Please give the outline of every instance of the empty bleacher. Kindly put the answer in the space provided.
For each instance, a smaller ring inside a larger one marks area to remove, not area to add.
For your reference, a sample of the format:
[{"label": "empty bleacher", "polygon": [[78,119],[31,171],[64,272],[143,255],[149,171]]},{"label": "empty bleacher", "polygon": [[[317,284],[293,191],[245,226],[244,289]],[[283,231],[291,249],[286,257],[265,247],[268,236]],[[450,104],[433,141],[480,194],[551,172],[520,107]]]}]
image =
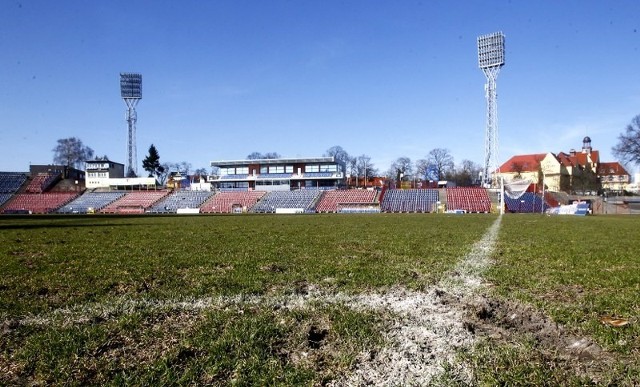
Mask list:
[{"label": "empty bleacher", "polygon": [[531,192],[526,192],[518,198],[511,198],[505,195],[505,199],[506,211],[510,212],[525,213],[540,213],[544,211],[548,206],[540,197]]},{"label": "empty bleacher", "polygon": [[45,193],[40,193],[36,194],[32,193],[26,193],[18,194],[8,201],[2,212],[8,214],[13,213],[29,213],[40,214],[49,213],[54,211],[71,201],[79,194],[75,192],[49,192]]},{"label": "empty bleacher", "polygon": [[93,192],[87,191],[82,195],[58,209],[56,212],[67,214],[85,214],[98,211],[105,207],[116,200],[124,196],[125,192],[120,191],[102,192]]},{"label": "empty bleacher", "polygon": [[374,203],[378,192],[371,190],[359,190],[354,189],[350,190],[338,190],[324,191],[316,206],[316,212],[337,212],[339,204],[359,204]]},{"label": "empty bleacher", "polygon": [[314,204],[322,192],[321,190],[311,189],[302,189],[304,190],[286,191],[273,191],[266,194],[251,210],[251,212],[258,213],[274,213],[279,209],[300,209],[305,212],[315,212]]},{"label": "empty bleacher", "polygon": [[487,193],[486,189],[479,187],[453,187],[446,190],[447,196],[447,210],[460,210],[473,213],[489,213],[491,210],[491,201]]},{"label": "empty bleacher", "polygon": [[0,193],[0,206],[1,206],[10,199],[13,195],[14,194],[8,193]]},{"label": "empty bleacher", "polygon": [[48,188],[50,188],[53,183],[60,178],[60,174],[39,173],[34,176],[27,186],[25,190],[26,193],[41,193],[46,192]]},{"label": "empty bleacher", "polygon": [[435,189],[388,189],[385,193],[384,197],[380,205],[382,212],[417,212],[421,213],[432,212],[435,210],[435,206],[439,199],[438,191]]},{"label": "empty bleacher", "polygon": [[100,212],[103,213],[144,213],[149,208],[169,193],[163,190],[158,190],[156,191],[135,191],[129,192],[117,200],[104,207]]},{"label": "empty bleacher", "polygon": [[248,191],[230,191],[220,192],[214,195],[200,207],[200,213],[232,213],[236,208],[236,211],[243,211],[251,209],[266,193],[263,191]]},{"label": "empty bleacher", "polygon": [[8,172],[0,172],[0,193],[13,193],[17,192],[19,188],[23,185],[27,178],[26,174],[22,173]]},{"label": "empty bleacher", "polygon": [[0,207],[6,202],[17,192],[27,179],[27,175],[23,173],[7,172],[0,172]]},{"label": "empty bleacher", "polygon": [[191,191],[179,190],[173,192],[147,210],[147,212],[154,213],[176,213],[180,209],[197,209],[208,199],[214,194],[214,192],[208,191]]}]

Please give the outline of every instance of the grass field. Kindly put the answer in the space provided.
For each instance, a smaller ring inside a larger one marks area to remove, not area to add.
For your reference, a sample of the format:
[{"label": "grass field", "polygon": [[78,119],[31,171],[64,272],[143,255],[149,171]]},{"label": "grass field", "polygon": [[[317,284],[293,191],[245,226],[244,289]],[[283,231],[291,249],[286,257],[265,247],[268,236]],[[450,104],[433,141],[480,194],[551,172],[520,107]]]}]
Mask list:
[{"label": "grass field", "polygon": [[[460,329],[465,337],[450,356],[432,349],[416,349],[434,355],[419,361],[434,364],[436,372],[411,371],[419,383],[494,385],[498,384],[615,383],[625,385],[640,383],[640,329],[638,325],[640,282],[638,220],[633,217],[545,217],[537,215],[505,215],[487,253],[492,264],[474,274],[483,286],[459,295],[446,286],[447,280],[458,275],[498,217],[491,215],[384,214],[332,215],[153,216],[0,217],[0,384],[202,384],[279,385],[353,384],[348,375],[362,374],[372,359],[386,359],[400,336],[393,336],[413,318],[418,330],[437,323],[397,306],[406,301],[435,298],[427,314],[443,313],[444,331]],[[561,324],[560,337],[586,338],[599,350],[586,358],[563,350],[562,341],[541,339],[532,328],[507,326],[501,312],[512,311]],[[629,324],[615,328],[600,321],[606,316],[624,318]],[[479,312],[479,299],[491,306],[491,319]],[[425,345],[437,338],[439,330],[421,341]]]}]

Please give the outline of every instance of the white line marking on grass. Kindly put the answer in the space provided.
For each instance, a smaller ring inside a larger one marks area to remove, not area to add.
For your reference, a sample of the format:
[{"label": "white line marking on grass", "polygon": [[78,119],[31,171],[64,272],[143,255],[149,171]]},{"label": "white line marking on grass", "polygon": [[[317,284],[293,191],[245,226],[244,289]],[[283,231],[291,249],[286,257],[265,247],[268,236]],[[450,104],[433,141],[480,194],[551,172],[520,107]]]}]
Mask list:
[{"label": "white line marking on grass", "polygon": [[464,326],[464,299],[472,297],[482,285],[482,274],[489,264],[495,247],[501,222],[501,215],[494,222],[480,240],[473,245],[471,251],[435,286],[427,292],[412,291],[404,288],[394,288],[384,293],[376,293],[349,295],[342,293],[327,293],[311,285],[307,294],[284,295],[275,297],[238,295],[177,300],[135,300],[124,297],[108,303],[93,303],[57,310],[42,316],[28,316],[18,323],[25,325],[68,325],[88,323],[96,318],[109,319],[138,312],[152,312],[178,310],[195,311],[244,307],[250,305],[295,309],[313,307],[313,303],[339,303],[357,310],[367,309],[383,312],[392,319],[389,330],[382,333],[390,345],[377,351],[375,355],[363,352],[359,357],[359,362],[353,373],[333,382],[334,386],[349,385],[421,385],[428,384],[445,370],[447,364],[455,365],[455,354],[458,349],[472,347],[475,338]]},{"label": "white line marking on grass", "polygon": [[474,345],[474,336],[463,326],[464,316],[463,304],[460,299],[473,296],[482,284],[482,274],[489,264],[491,255],[494,251],[502,217],[498,217],[480,241],[476,242],[469,253],[461,260],[451,273],[445,276],[435,288],[426,293],[405,290],[391,291],[384,294],[375,294],[355,296],[352,303],[355,307],[366,307],[376,310],[388,310],[394,313],[397,317],[389,331],[384,333],[391,345],[384,348],[372,359],[368,354],[363,354],[361,362],[353,374],[343,380],[334,381],[334,385],[426,385],[443,372],[447,363],[454,365],[456,350]]}]

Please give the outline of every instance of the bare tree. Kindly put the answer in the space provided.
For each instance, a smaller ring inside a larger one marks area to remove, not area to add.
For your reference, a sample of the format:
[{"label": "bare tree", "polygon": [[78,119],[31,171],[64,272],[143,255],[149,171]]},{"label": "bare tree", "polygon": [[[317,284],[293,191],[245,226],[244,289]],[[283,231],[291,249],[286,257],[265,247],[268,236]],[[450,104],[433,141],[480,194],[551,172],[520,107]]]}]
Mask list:
[{"label": "bare tree", "polygon": [[[348,173],[351,177],[351,179],[355,178],[355,184],[357,187],[358,183],[358,177],[357,162],[357,158],[353,157],[350,157],[345,167],[346,167],[346,173]],[[351,180],[348,184],[352,184]]]},{"label": "bare tree", "polygon": [[446,178],[449,180],[453,180],[457,186],[471,186],[477,183],[479,178],[479,174],[482,169],[480,165],[469,160],[463,160],[461,165],[451,171],[449,176]]},{"label": "bare tree", "polygon": [[168,176],[171,171],[173,164],[168,162],[161,164],[162,169],[161,172],[156,175],[158,181],[160,185],[165,185]]},{"label": "bare tree", "polygon": [[81,140],[75,137],[71,137],[69,138],[61,139],[57,140],[57,145],[53,149],[54,154],[53,161],[55,164],[82,169],[84,162],[91,159],[94,155],[94,151],[89,147],[84,145]]},{"label": "bare tree", "polygon": [[446,178],[446,176],[451,173],[454,168],[454,160],[448,149],[442,148],[436,148],[431,150],[427,156],[427,160],[429,165],[433,167],[436,172],[439,180]]},{"label": "bare tree", "polygon": [[387,177],[395,181],[398,186],[400,185],[402,180],[413,174],[413,166],[410,157],[398,157],[391,165],[387,173]]},{"label": "bare tree", "polygon": [[522,173],[524,170],[524,165],[521,163],[517,162],[513,162],[511,165],[511,169],[514,173],[515,171],[514,179],[521,179],[522,177]]},{"label": "bare tree", "polygon": [[625,132],[619,135],[617,144],[612,149],[614,155],[624,162],[629,163],[634,163],[640,166],[640,115],[636,115],[626,128]]},{"label": "bare tree", "polygon": [[281,155],[276,152],[268,152],[266,153],[256,152],[255,151],[247,155],[246,159],[250,160],[265,159],[277,159],[281,158]]},{"label": "bare tree", "polygon": [[181,174],[185,175],[189,175],[192,167],[191,163],[184,161],[183,161],[179,163],[178,170]]},{"label": "bare tree", "polygon": [[345,150],[340,146],[336,145],[328,149],[324,154],[325,157],[334,157],[336,161],[340,162],[341,163],[346,166],[348,165],[351,158],[346,150]]},{"label": "bare tree", "polygon": [[420,159],[415,162],[415,172],[417,176],[421,179],[423,179],[427,180],[427,174],[429,167],[429,165],[428,160],[424,159]]},{"label": "bare tree", "polygon": [[356,172],[358,177],[363,177],[364,185],[367,186],[367,181],[371,178],[376,176],[378,172],[374,165],[371,161],[371,157],[365,154],[363,154],[354,158],[356,165]]},{"label": "bare tree", "polygon": [[264,160],[265,159],[277,159],[281,158],[281,155],[279,153],[275,152],[268,152],[263,155]]}]

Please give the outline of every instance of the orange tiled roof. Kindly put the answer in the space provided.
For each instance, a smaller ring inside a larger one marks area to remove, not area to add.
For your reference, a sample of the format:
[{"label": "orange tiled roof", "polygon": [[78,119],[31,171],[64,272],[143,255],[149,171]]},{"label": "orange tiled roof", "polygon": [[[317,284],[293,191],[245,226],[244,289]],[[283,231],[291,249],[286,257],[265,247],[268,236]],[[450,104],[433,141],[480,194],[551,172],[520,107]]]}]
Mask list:
[{"label": "orange tiled roof", "polygon": [[629,175],[625,168],[618,162],[608,162],[604,163],[600,163],[597,169],[597,173],[599,176],[620,175]]},{"label": "orange tiled roof", "polygon": [[570,166],[575,167],[576,165],[576,160],[569,154],[567,154],[563,152],[559,152],[556,156],[556,157],[560,163],[561,164],[565,166]]},{"label": "orange tiled roof", "polygon": [[[499,171],[502,173],[532,172],[538,171],[540,163],[545,157],[547,154],[543,153],[539,154],[517,155],[510,158],[510,159],[500,166]],[[513,168],[518,166],[520,168]]]}]

